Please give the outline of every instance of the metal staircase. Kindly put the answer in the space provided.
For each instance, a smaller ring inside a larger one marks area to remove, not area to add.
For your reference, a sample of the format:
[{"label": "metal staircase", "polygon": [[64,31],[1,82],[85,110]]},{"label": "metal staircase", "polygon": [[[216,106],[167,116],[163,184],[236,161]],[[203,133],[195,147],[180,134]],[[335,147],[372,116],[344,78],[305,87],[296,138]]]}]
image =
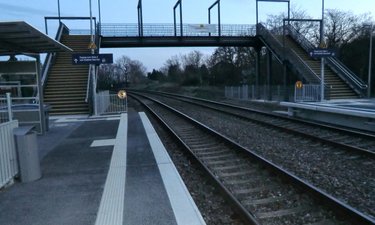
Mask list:
[{"label": "metal staircase", "polygon": [[[262,25],[258,24],[258,29],[261,39],[265,44],[275,55],[282,62],[286,62],[290,69],[300,77],[305,83],[314,84],[320,84],[320,61],[309,56],[308,52],[314,48],[315,48],[308,40],[296,31],[293,27],[289,26],[286,27],[286,34],[284,37],[281,35],[274,35]],[[325,66],[325,87],[326,99],[349,99],[358,98],[364,96],[367,85],[362,81],[340,62],[336,58],[328,57]]]},{"label": "metal staircase", "polygon": [[[56,55],[54,64],[51,66],[45,86],[44,91],[44,101],[52,107],[50,111],[50,115],[66,115],[85,114],[89,114],[89,107],[86,101],[86,96],[88,77],[89,69],[89,65],[72,65],[72,57],[70,53],[60,53]],[[73,49],[75,53],[90,53],[88,46],[90,42],[90,35],[63,35],[60,42]]]},{"label": "metal staircase", "polygon": [[[334,72],[330,68],[329,66],[325,66],[324,77],[325,85],[329,91],[327,93],[327,99],[351,99],[359,97],[357,93]],[[320,60],[313,59],[299,45],[288,35],[285,40],[286,47],[293,50],[307,65],[309,67],[313,70],[315,74],[319,74],[320,79],[321,64]]]}]

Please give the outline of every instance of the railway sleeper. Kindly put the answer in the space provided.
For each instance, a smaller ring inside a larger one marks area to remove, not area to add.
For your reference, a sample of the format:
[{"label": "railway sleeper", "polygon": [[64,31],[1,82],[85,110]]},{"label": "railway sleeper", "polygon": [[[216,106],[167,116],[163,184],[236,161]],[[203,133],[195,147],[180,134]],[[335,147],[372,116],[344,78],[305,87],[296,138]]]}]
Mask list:
[{"label": "railway sleeper", "polygon": [[216,155],[206,156],[201,156],[200,158],[204,160],[204,161],[208,161],[217,160],[225,158],[233,158],[233,153],[228,151],[228,153]]},{"label": "railway sleeper", "polygon": [[198,151],[197,152],[195,148],[194,151],[199,157],[205,157],[217,155],[222,154],[226,154],[230,152],[231,151],[229,151],[225,149],[221,149],[216,147],[217,148],[204,148],[198,149]]}]

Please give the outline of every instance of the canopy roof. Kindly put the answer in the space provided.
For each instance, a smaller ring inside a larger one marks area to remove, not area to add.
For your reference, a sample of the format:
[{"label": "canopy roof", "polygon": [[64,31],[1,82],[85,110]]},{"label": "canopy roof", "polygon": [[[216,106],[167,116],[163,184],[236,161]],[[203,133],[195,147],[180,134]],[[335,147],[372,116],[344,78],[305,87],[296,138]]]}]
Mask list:
[{"label": "canopy roof", "polygon": [[68,51],[72,52],[73,50],[66,46],[56,41],[38,30],[29,24],[23,21],[16,21],[14,22],[0,22],[0,55],[19,54],[35,54],[55,52],[59,52]]}]

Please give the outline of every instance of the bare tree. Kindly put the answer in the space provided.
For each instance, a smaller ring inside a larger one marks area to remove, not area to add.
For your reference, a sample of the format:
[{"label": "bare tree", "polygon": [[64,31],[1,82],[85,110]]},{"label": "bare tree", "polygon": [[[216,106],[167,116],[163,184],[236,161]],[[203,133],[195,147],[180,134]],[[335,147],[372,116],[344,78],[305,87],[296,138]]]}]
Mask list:
[{"label": "bare tree", "polygon": [[222,62],[229,64],[235,64],[235,48],[233,47],[218,47],[211,56],[208,63],[210,68],[211,67],[215,66],[218,63],[224,63]]},{"label": "bare tree", "polygon": [[[268,17],[266,23],[266,27],[274,33],[280,35],[284,34],[283,33],[283,29],[284,19],[287,19],[287,15],[286,13],[282,13],[278,15],[268,15]],[[311,33],[311,29],[316,29],[316,25],[312,22],[308,21],[290,21],[290,23],[298,33],[307,34]],[[293,19],[313,19],[308,15],[306,11],[299,8],[293,7],[291,9],[291,13],[290,18]],[[286,21],[286,24],[288,24],[288,21]]]},{"label": "bare tree", "polygon": [[196,50],[193,51],[185,55],[182,55],[181,58],[182,64],[185,69],[188,66],[192,66],[196,68],[199,68],[203,63],[203,53],[200,52]]},{"label": "bare tree", "polygon": [[181,68],[181,63],[179,57],[176,55],[175,55],[168,59],[167,60],[161,70],[162,70],[163,73],[167,75],[167,79],[170,81],[175,82],[180,82],[181,78],[182,71]]},{"label": "bare tree", "polygon": [[121,76],[120,81],[123,82],[130,83],[128,82],[136,83],[143,79],[144,78],[146,78],[146,69],[145,67],[140,61],[136,60],[132,60],[128,57],[126,56],[122,56],[116,60],[116,64],[119,71],[119,76]]},{"label": "bare tree", "polygon": [[354,15],[351,11],[340,11],[336,9],[328,9],[325,13],[325,37],[327,46],[335,48],[339,48],[355,39],[360,35],[363,24],[364,22],[372,20],[369,14]]}]

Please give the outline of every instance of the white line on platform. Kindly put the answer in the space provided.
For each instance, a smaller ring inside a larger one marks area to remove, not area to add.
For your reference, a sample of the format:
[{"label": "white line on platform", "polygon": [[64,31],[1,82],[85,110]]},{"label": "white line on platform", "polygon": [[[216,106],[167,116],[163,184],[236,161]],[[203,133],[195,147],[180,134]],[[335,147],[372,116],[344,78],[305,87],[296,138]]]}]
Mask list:
[{"label": "white line on platform", "polygon": [[94,140],[90,146],[91,147],[95,147],[110,146],[114,146],[115,144],[115,140],[117,139],[105,139],[101,140]]},{"label": "white line on platform", "polygon": [[120,124],[119,125],[114,145],[114,149],[112,155],[110,166],[104,188],[96,220],[95,225],[123,225],[123,218],[125,187],[126,169],[127,137],[128,119],[127,114],[121,114]]},{"label": "white line on platform", "polygon": [[178,225],[191,225],[206,224],[202,217],[196,205],[191,196],[178,172],[168,154],[157,134],[146,115],[146,114],[141,112],[140,115],[143,124],[153,152],[158,165],[159,170],[171,204]]}]

